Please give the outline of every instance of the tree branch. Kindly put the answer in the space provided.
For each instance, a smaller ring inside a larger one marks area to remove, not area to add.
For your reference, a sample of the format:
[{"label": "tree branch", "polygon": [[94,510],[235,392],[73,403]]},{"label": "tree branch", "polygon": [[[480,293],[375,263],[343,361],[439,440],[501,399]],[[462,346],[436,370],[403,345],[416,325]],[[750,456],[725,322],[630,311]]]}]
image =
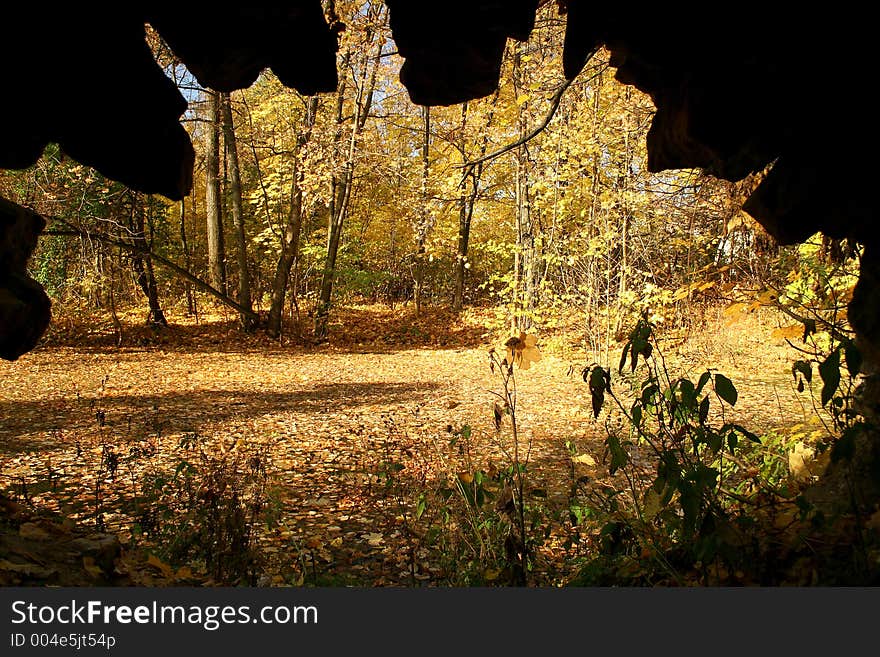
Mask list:
[{"label": "tree branch", "polygon": [[130,252],[150,257],[154,261],[169,269],[182,278],[188,281],[203,291],[215,297],[223,303],[255,321],[259,320],[257,313],[239,304],[190,272],[171,261],[151,251],[113,238],[105,234],[92,232],[80,228],[59,217],[53,216],[45,216],[45,218],[67,227],[67,230],[59,230],[51,229],[42,231],[45,235],[76,236],[85,237],[118,247]]},{"label": "tree branch", "polygon": [[[499,149],[481,157],[476,160],[459,165],[460,168],[465,169],[464,177],[468,176],[475,166],[494,159],[523,145],[530,141],[546,129],[558,110],[562,97],[566,90],[571,86],[575,79],[573,78],[564,81],[551,98],[551,102],[550,107],[542,122],[530,132],[519,139]],[[590,60],[595,52],[595,50],[587,56],[586,62]]]}]

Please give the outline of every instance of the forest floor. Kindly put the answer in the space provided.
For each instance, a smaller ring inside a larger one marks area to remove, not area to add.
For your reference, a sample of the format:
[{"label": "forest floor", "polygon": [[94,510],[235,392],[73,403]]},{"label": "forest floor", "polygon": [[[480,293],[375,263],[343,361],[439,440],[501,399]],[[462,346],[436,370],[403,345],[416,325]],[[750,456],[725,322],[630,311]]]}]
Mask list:
[{"label": "forest floor", "polygon": [[[434,310],[417,319],[411,307],[360,306],[340,311],[327,344],[283,345],[259,335],[243,336],[229,317],[182,321],[160,331],[128,324],[121,347],[107,327],[58,320],[45,344],[13,363],[0,362],[0,490],[20,505],[55,513],[64,521],[119,535],[124,557],[113,573],[102,573],[87,559],[87,570],[120,584],[216,584],[221,574],[194,558],[173,564],[168,552],[149,556],[149,533],[158,541],[181,541],[182,522],[203,540],[218,518],[210,515],[214,494],[252,495],[273,521],[255,536],[262,585],[441,585],[456,581],[448,543],[425,534],[431,523],[442,526],[436,494],[462,473],[495,472],[509,464],[512,445],[496,431],[493,409],[502,381],[488,366],[487,352],[505,341],[487,314],[474,311],[458,317]],[[567,496],[574,480],[586,473],[595,482],[603,481],[604,418],[593,419],[589,392],[579,373],[591,360],[575,330],[539,336],[543,359],[516,377],[521,456],[527,463],[527,490],[544,509],[547,526],[533,582],[548,586],[566,582],[565,556],[574,548],[566,522]],[[669,366],[692,377],[711,367],[725,373],[740,390],[735,419],[756,433],[807,420],[806,399],[794,391],[790,367],[796,353],[778,336],[779,318],[762,311],[729,326],[721,309],[707,311],[706,327],[664,338]],[[167,482],[190,465],[195,471],[222,470],[230,480],[192,491]],[[455,547],[459,560],[471,549],[470,566],[487,556],[464,539]],[[138,516],[147,500],[162,500],[165,516]],[[203,505],[204,517],[176,506],[169,492],[187,505]],[[621,348],[613,348],[609,359],[615,368]],[[499,575],[485,572],[484,583]]]}]

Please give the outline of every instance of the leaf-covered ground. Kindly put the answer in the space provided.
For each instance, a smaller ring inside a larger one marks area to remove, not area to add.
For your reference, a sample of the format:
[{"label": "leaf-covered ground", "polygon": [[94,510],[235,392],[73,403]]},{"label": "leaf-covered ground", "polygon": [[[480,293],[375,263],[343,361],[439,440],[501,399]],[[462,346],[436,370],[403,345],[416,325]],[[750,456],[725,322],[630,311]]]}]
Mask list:
[{"label": "leaf-covered ground", "polygon": [[[449,568],[426,540],[416,516],[421,493],[438,490],[464,470],[493,471],[508,464],[510,441],[500,441],[492,410],[501,379],[488,368],[487,351],[505,338],[477,313],[461,320],[435,311],[416,321],[410,308],[359,307],[340,314],[328,344],[298,346],[240,334],[230,320],[173,326],[162,332],[129,327],[120,348],[106,329],[56,325],[50,342],[14,363],[0,363],[0,488],[20,503],[57,512],[64,518],[119,534],[125,547],[143,545],[130,510],[150,473],[172,471],[179,462],[182,441],[200,440],[208,453],[230,460],[235,452],[258,457],[270,480],[274,524],[260,531],[261,584],[441,584],[450,580]],[[589,393],[579,371],[588,361],[575,332],[539,337],[543,360],[517,376],[519,428],[528,464],[528,489],[559,523],[549,523],[534,581],[545,584],[564,583],[563,552],[573,548],[565,540],[565,497],[574,479],[586,473],[597,483],[603,481],[603,423],[592,418]],[[789,383],[791,350],[774,337],[775,319],[758,317],[728,328],[721,317],[711,317],[715,330],[668,336],[669,363],[693,375],[711,365],[726,373],[739,388],[738,418],[755,431],[801,421],[801,402]],[[211,574],[194,567],[177,568],[132,548],[117,571],[122,581],[143,584],[211,583]],[[464,426],[471,427],[470,438],[459,436]]]}]

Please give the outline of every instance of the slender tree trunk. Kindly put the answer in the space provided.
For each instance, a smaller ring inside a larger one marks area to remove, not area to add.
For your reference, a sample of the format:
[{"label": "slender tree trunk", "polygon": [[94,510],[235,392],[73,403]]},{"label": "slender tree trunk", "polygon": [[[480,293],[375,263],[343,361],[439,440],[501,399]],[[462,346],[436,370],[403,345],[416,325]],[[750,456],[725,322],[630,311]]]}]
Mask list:
[{"label": "slender tree trunk", "polygon": [[[181,244],[184,255],[184,259],[185,267],[188,271],[192,271],[192,267],[191,256],[188,244],[186,226],[186,216],[185,199],[181,199],[179,206],[179,224]],[[188,281],[184,281],[185,294],[187,305],[187,314],[192,316],[195,312],[195,307],[191,283]]]},{"label": "slender tree trunk", "polygon": [[[535,278],[535,239],[531,208],[528,149],[526,143],[517,147],[516,156],[515,189],[515,216],[517,245],[514,260],[514,307],[513,326],[514,330],[527,330],[532,326],[533,312],[537,302],[537,294]],[[515,94],[519,98],[521,85],[521,56],[518,50],[514,55],[513,76]],[[526,111],[527,102],[518,104],[518,126],[520,139],[527,134],[528,122]]]},{"label": "slender tree trunk", "polygon": [[[331,187],[328,206],[327,244],[324,269],[319,290],[319,298],[315,314],[314,336],[320,340],[326,339],[332,289],[338,250],[339,233],[341,232],[340,190],[341,182],[339,176],[334,174],[331,179]],[[337,92],[335,118],[336,128],[333,141],[333,148],[334,156],[339,150],[342,137],[344,118],[344,105],[347,82],[346,72],[351,56],[350,50],[341,57],[339,81]]]},{"label": "slender tree trunk", "polygon": [[158,291],[151,259],[149,255],[150,248],[146,239],[145,226],[145,217],[146,211],[139,195],[134,195],[132,199],[131,225],[132,239],[135,247],[143,253],[134,255],[132,261],[136,276],[137,283],[148,300],[149,312],[146,323],[159,326],[167,326],[167,321],[161,308],[158,297]]},{"label": "slender tree trunk", "polygon": [[[467,179],[463,179],[460,186],[459,209],[459,225],[455,266],[454,273],[454,287],[452,307],[453,312],[461,312],[463,305],[465,272],[467,268],[467,256],[473,205],[468,203],[467,184]],[[464,102],[461,108],[461,132],[460,149],[463,161],[467,161],[466,148],[466,133],[468,109],[468,103]],[[477,190],[476,177],[476,172],[472,171],[468,177],[472,182],[473,189]]]},{"label": "slender tree trunk", "polygon": [[[242,190],[238,155],[230,97],[229,93],[223,93],[221,99],[223,119],[223,133],[229,168],[231,213],[236,239],[236,251],[238,270],[238,303],[245,308],[252,311],[251,281],[248,266],[247,244],[244,223],[242,203]],[[241,326],[246,331],[252,331],[255,327],[252,319],[254,314],[242,313],[240,317]]]},{"label": "slender tree trunk", "polygon": [[422,297],[425,273],[425,258],[427,237],[432,222],[430,214],[428,188],[428,184],[430,164],[430,107],[422,107],[423,119],[422,172],[420,189],[421,197],[421,207],[416,228],[417,242],[417,248],[415,264],[415,281],[414,297],[417,318],[421,315]]},{"label": "slender tree trunk", "polygon": [[[346,157],[341,176],[333,179],[329,216],[327,250],[315,316],[314,335],[319,341],[327,338],[333,284],[336,273],[336,262],[344,224],[350,201],[358,139],[369,115],[376,86],[384,41],[383,30],[377,30],[374,36],[377,41],[375,53],[371,58],[365,48],[363,57],[360,63],[361,76],[356,88],[353,123]],[[337,100],[337,135],[340,135],[344,119],[343,115],[346,67],[349,54],[343,58],[343,63]],[[376,22],[384,10],[382,5],[374,5],[379,13]]]},{"label": "slender tree trunk", "polygon": [[[288,288],[292,287],[294,299],[296,298],[296,267],[299,257],[300,241],[303,219],[303,196],[302,185],[303,173],[298,161],[302,148],[309,142],[316,117],[318,106],[318,97],[311,97],[308,101],[304,125],[297,137],[296,149],[293,155],[293,167],[291,187],[291,204],[282,239],[282,251],[277,263],[273,282],[271,302],[267,326],[267,334],[274,339],[278,339],[281,334],[283,311]],[[289,285],[291,272],[294,278],[292,286]]]},{"label": "slender tree trunk", "polygon": [[[631,218],[628,198],[630,183],[630,163],[632,158],[629,119],[626,117],[623,126],[624,150],[621,156],[622,160],[618,174],[618,190],[619,198],[618,207],[621,214],[621,222],[619,242],[620,254],[619,261],[615,267],[618,279],[616,304],[615,335],[621,335],[624,319],[624,306],[628,284],[630,253],[630,228]],[[631,98],[631,90],[627,86],[625,96],[628,105]],[[690,242],[688,252],[690,258]]]},{"label": "slender tree trunk", "polygon": [[[602,337],[599,326],[593,318],[599,317],[599,302],[601,297],[599,275],[599,256],[591,256],[588,261],[588,276],[587,287],[589,291],[588,298],[587,316],[591,324],[590,329],[592,346],[598,356],[604,344],[605,352],[602,360],[607,362],[609,353],[607,344]],[[597,230],[601,205],[600,201],[602,190],[600,159],[600,154],[598,150],[594,150],[592,158],[590,193],[591,193],[589,210],[588,243],[594,238]],[[600,93],[602,84],[601,72],[593,84],[593,102],[591,124],[593,142],[598,144],[599,130]]]},{"label": "slender tree trunk", "polygon": [[220,187],[220,153],[219,149],[220,93],[209,91],[208,103],[209,107],[208,118],[205,125],[206,181],[206,201],[207,235],[209,270],[209,279],[214,288],[226,295],[226,275]]},{"label": "slender tree trunk", "polygon": [[[462,181],[459,203],[459,226],[455,267],[453,303],[451,308],[456,312],[461,312],[463,305],[466,273],[469,268],[468,253],[472,220],[476,202],[479,196],[481,178],[483,170],[483,162],[471,170],[469,177]],[[497,89],[492,100],[492,104],[483,130],[478,159],[485,156],[488,146],[489,131],[492,125],[495,108],[500,94]],[[468,104],[464,103],[462,107],[461,139],[460,146],[463,160],[467,161],[466,150],[466,131]],[[470,180],[471,188],[468,194],[467,190],[467,180]]]}]

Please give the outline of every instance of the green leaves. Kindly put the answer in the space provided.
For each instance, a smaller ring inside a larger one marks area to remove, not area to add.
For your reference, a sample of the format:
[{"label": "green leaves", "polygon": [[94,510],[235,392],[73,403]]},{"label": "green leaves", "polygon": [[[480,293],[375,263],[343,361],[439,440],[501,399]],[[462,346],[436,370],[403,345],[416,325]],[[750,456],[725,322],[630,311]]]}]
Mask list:
[{"label": "green leaves", "polygon": [[708,414],[710,406],[709,397],[704,397],[700,404],[699,409],[699,420],[700,424],[705,424],[708,418]]},{"label": "green leaves", "polygon": [[[822,384],[820,396],[821,406],[827,406],[833,399],[836,406],[840,407],[843,403],[841,397],[834,398],[840,389],[841,381],[841,355],[845,356],[846,369],[850,379],[854,379],[860,373],[863,360],[861,353],[853,341],[846,339],[837,346],[823,361],[818,364],[818,371]],[[798,360],[792,366],[792,373],[797,385],[798,392],[803,392],[805,388],[805,382],[808,384],[812,382],[812,362],[807,360]]]},{"label": "green leaves", "polygon": [[627,360],[628,354],[631,359],[631,371],[635,372],[637,365],[639,355],[642,355],[644,359],[650,358],[653,352],[653,346],[650,341],[653,334],[653,329],[650,323],[644,319],[640,319],[635,327],[629,335],[628,341],[624,347],[619,364],[618,371],[621,374]]},{"label": "green leaves", "polygon": [[628,454],[621,443],[619,437],[614,434],[609,434],[605,441],[607,453],[610,457],[609,474],[613,476],[619,468],[623,467],[628,463],[629,459]]},{"label": "green leaves", "polygon": [[719,397],[732,406],[735,405],[738,397],[738,393],[734,385],[729,378],[721,374],[715,374],[714,380],[715,384],[715,390]]},{"label": "green leaves", "polygon": [[847,369],[851,377],[855,377],[859,374],[863,360],[861,352],[852,340],[847,340],[843,345],[844,352],[846,361]]}]

